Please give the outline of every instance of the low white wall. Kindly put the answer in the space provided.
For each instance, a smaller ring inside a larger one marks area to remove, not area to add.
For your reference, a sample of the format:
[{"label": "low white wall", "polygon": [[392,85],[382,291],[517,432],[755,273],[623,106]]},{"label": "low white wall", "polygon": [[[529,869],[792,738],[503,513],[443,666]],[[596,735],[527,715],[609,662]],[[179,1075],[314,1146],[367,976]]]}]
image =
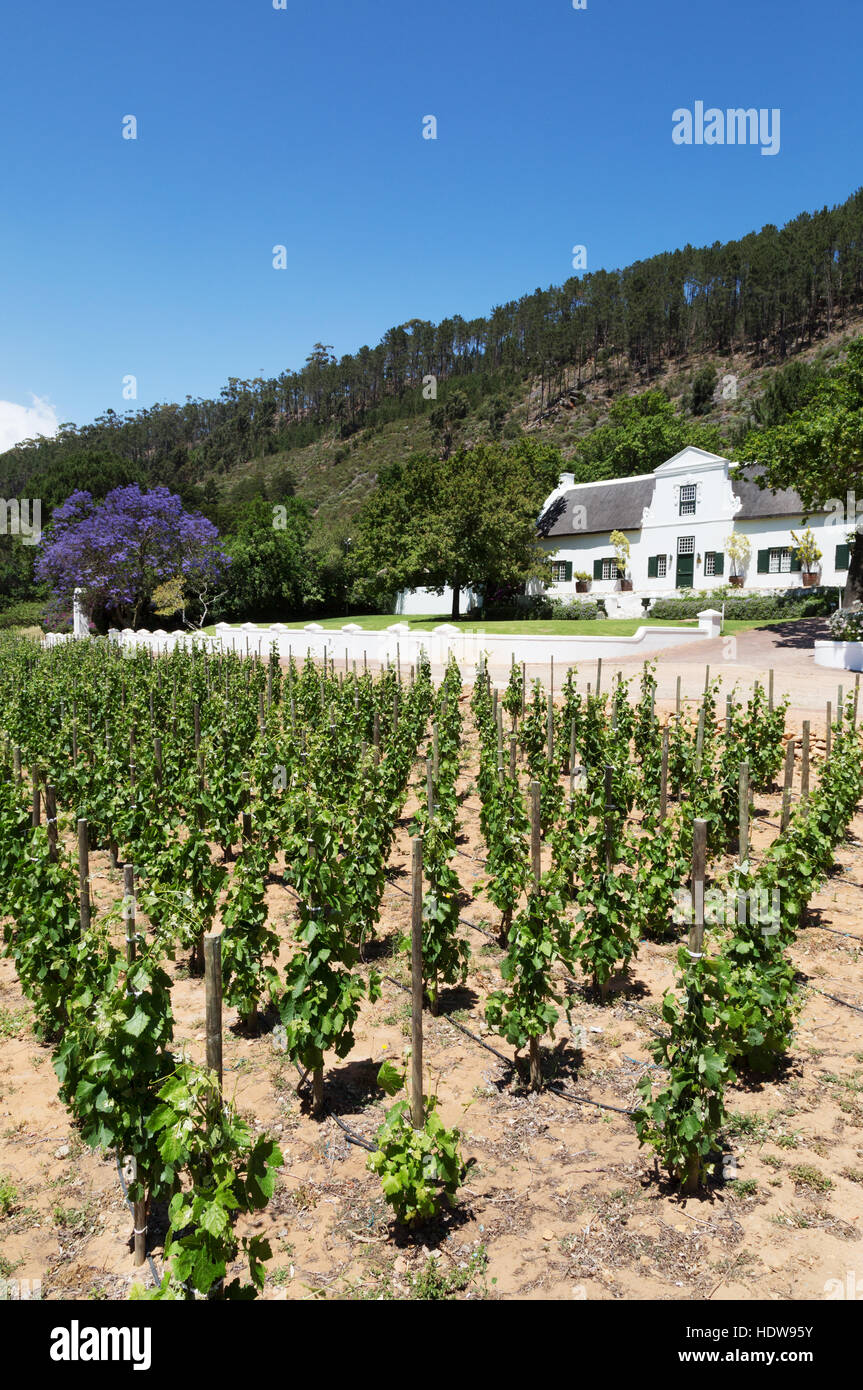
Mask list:
[{"label": "low white wall", "polygon": [[[707,612],[699,619],[699,628],[666,628],[640,627],[632,637],[517,635],[464,631],[445,623],[431,632],[411,631],[407,624],[394,624],[382,631],[366,631],[351,623],[340,629],[324,629],[315,623],[299,629],[277,624],[265,627],[217,625],[215,637],[200,634],[111,630],[108,638],[131,650],[144,646],[158,653],[196,643],[211,649],[233,650],[265,659],[275,643],[280,659],[302,662],[308,652],[320,662],[325,655],[339,666],[355,662],[360,670],[365,661],[375,666],[399,661],[404,669],[415,663],[422,649],[434,668],[443,669],[453,654],[465,676],[471,677],[483,655],[491,671],[506,672],[512,660],[532,666],[548,665],[552,659],[560,669],[599,658],[641,657],[662,649],[692,644],[719,634],[719,615]],[[45,638],[45,645],[54,645],[54,638]]]},{"label": "low white wall", "polygon": [[814,641],[814,662],[819,666],[858,672],[863,671],[863,642]]}]

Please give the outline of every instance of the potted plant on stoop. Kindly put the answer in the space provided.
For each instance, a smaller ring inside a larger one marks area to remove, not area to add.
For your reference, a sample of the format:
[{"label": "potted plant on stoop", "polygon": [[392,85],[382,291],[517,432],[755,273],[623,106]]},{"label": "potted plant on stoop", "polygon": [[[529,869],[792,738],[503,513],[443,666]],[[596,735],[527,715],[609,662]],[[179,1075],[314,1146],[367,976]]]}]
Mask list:
[{"label": "potted plant on stoop", "polygon": [[811,528],[807,527],[799,538],[792,530],[792,538],[795,542],[802,567],[802,582],[805,587],[813,587],[820,581],[820,562],[822,558],[822,553],[818,546]]},{"label": "potted plant on stoop", "polygon": [[591,577],[589,573],[584,571],[575,571],[576,593],[584,593],[588,592]]},{"label": "potted plant on stoop", "polygon": [[730,586],[734,588],[743,588],[746,568],[751,556],[751,545],[747,536],[738,532],[734,532],[728,537],[725,547],[731,566],[731,572],[729,578]]},{"label": "potted plant on stoop", "polygon": [[616,566],[620,577],[620,591],[631,591],[633,586],[631,578],[627,576],[630,554],[630,544],[623,532],[615,530],[610,534],[610,541],[615,551]]}]

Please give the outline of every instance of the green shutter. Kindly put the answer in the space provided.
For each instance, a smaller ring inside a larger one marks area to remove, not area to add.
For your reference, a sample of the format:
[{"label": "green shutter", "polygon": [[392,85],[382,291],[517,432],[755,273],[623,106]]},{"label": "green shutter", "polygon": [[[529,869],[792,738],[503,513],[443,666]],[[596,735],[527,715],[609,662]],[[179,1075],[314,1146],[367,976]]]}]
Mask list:
[{"label": "green shutter", "polygon": [[593,574],[594,580],[602,580],[602,559],[598,559],[594,561],[593,570]]},{"label": "green shutter", "polygon": [[769,564],[770,553],[768,548],[764,550],[759,550],[757,554],[757,573],[762,574],[766,574],[770,573]]},{"label": "green shutter", "polygon": [[724,553],[720,552],[716,552],[714,555],[714,574],[721,577],[724,573]]},{"label": "green shutter", "polygon": [[791,549],[791,560],[790,564],[791,572],[802,572],[802,559],[799,549],[795,547]]},{"label": "green shutter", "polygon": [[842,571],[848,570],[850,557],[850,546],[847,544],[840,544],[836,546],[835,559],[835,570]]},{"label": "green shutter", "polygon": [[573,572],[573,563],[567,560],[564,564],[564,582],[569,584],[572,580]]},{"label": "green shutter", "polygon": [[652,556],[648,558],[648,578],[658,578],[658,556]]}]

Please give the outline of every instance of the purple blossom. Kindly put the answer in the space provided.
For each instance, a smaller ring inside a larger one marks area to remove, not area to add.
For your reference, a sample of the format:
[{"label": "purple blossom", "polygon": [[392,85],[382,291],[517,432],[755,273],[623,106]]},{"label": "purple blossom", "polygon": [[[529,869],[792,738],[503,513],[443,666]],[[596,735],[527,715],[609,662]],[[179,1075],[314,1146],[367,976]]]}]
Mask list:
[{"label": "purple blossom", "polygon": [[86,605],[91,612],[98,608],[137,627],[157,586],[181,575],[190,590],[214,586],[230,562],[222,546],[216,526],[199,514],[186,512],[179,497],[163,486],[144,492],[135,484],[114,489],[102,502],[95,502],[88,491],[76,491],[53,512],[51,523],[44,536],[36,566],[37,577],[50,583],[56,597],[69,601],[76,587],[84,589]]}]

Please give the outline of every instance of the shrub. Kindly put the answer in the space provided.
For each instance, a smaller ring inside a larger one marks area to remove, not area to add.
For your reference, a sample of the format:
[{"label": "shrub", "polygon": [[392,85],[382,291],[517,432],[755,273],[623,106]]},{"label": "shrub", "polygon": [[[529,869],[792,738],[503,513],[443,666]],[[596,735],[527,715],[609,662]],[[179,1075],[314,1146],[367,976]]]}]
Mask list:
[{"label": "shrub", "polygon": [[554,616],[554,600],[544,595],[516,597],[508,601],[494,601],[486,603],[482,611],[483,618],[488,621],[535,620],[546,620]]},{"label": "shrub", "polygon": [[725,605],[725,619],[768,621],[783,618],[798,618],[828,616],[833,610],[836,601],[834,591],[822,588],[788,592],[782,594],[735,597],[733,590],[721,590],[691,598],[671,598],[658,600],[650,610],[651,618],[672,620],[696,617],[705,607]]},{"label": "shrub", "polygon": [[587,600],[568,600],[554,599],[552,618],[562,620],[596,620],[600,615],[600,609],[597,601]]},{"label": "shrub", "polygon": [[863,606],[858,605],[851,609],[841,609],[831,615],[829,625],[832,638],[836,641],[851,641],[858,642],[863,640]]},{"label": "shrub", "polygon": [[4,609],[0,614],[0,630],[7,630],[20,627],[32,627],[41,625],[44,607],[44,603],[39,601],[19,601]]}]

